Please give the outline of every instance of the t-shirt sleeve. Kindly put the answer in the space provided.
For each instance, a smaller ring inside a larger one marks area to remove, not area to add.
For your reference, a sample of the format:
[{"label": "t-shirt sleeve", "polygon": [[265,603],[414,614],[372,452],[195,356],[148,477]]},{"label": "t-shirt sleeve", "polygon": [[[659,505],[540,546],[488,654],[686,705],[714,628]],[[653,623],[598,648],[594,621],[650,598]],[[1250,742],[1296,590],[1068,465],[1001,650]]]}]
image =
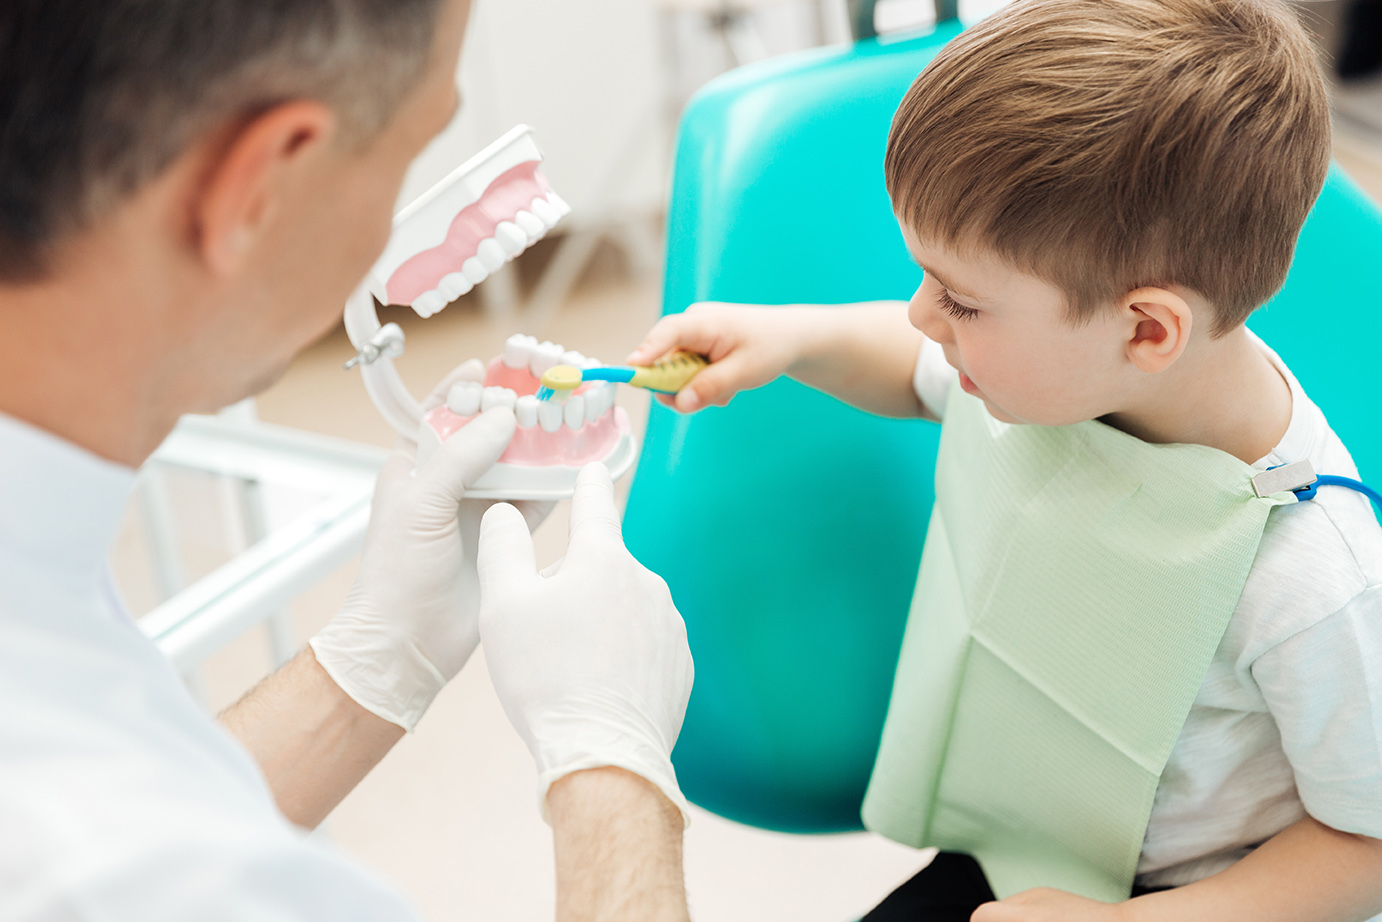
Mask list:
[{"label": "t-shirt sleeve", "polygon": [[940,345],[924,337],[919,351],[913,377],[914,391],[928,411],[937,419],[942,419],[951,386],[958,381],[958,375],[954,368],[946,361]]},{"label": "t-shirt sleeve", "polygon": [[1334,613],[1263,653],[1254,663],[1251,672],[1279,728],[1284,751],[1291,764],[1302,803],[1309,814],[1320,822],[1340,831],[1382,839],[1382,586],[1369,586]]}]

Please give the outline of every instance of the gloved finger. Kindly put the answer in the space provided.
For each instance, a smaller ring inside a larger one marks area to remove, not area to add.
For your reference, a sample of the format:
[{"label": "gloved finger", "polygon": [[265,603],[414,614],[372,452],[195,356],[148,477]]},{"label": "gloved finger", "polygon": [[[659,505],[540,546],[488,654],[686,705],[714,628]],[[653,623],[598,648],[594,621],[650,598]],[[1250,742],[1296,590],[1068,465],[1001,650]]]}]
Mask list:
[{"label": "gloved finger", "polygon": [[[499,501],[493,500],[463,498],[458,506],[463,538],[472,547],[479,530],[479,526],[485,512]],[[556,505],[555,501],[518,500],[509,502],[522,513],[530,531],[535,531],[545,520]]]},{"label": "gloved finger", "polygon": [[379,506],[392,505],[398,495],[408,486],[409,476],[414,466],[414,457],[405,452],[397,450],[389,456],[381,467],[376,480],[374,495],[374,503]]},{"label": "gloved finger", "polygon": [[530,530],[536,530],[546,519],[556,505],[555,501],[521,500],[512,503],[523,515]]},{"label": "gloved finger", "polygon": [[422,402],[421,406],[424,413],[440,406],[445,402],[450,389],[454,384],[464,381],[483,382],[485,374],[485,366],[480,360],[472,358],[458,366],[446,375]]},{"label": "gloved finger", "polygon": [[566,558],[563,556],[539,572],[538,576],[545,579],[556,575],[560,570]]},{"label": "gloved finger", "polygon": [[613,483],[608,470],[602,463],[595,462],[585,466],[579,474],[572,499],[568,551],[567,557],[575,557],[586,551],[613,543],[622,547],[621,525],[614,499]]},{"label": "gloved finger", "polygon": [[521,513],[512,504],[498,503],[487,510],[481,522],[478,544],[477,567],[482,599],[511,587],[522,585],[533,579],[536,571],[535,556],[531,535]]},{"label": "gloved finger", "polygon": [[486,411],[449,437],[418,472],[415,481],[418,489],[434,500],[437,510],[447,515],[454,515],[467,486],[473,483],[493,465],[508,446],[516,427],[513,411],[504,407],[496,407]]},{"label": "gloved finger", "polygon": [[394,455],[402,455],[408,460],[410,472],[416,466],[417,444],[415,440],[409,438],[399,434],[395,439],[392,451]]}]

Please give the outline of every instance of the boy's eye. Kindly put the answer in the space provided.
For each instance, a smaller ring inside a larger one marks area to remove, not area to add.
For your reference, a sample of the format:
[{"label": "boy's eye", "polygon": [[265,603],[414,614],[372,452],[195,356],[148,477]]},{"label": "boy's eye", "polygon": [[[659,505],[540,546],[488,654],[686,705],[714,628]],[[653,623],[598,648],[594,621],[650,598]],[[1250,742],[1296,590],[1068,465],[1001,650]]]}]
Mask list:
[{"label": "boy's eye", "polygon": [[941,289],[937,297],[942,309],[956,319],[962,321],[971,320],[979,314],[978,310],[961,305],[954,300],[946,289]]}]

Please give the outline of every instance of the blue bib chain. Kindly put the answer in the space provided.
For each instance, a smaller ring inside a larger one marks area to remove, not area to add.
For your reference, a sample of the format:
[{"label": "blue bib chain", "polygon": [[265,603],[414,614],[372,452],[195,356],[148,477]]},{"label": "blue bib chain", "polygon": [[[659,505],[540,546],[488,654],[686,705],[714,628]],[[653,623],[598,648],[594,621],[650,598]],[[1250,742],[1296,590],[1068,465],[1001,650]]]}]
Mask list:
[{"label": "blue bib chain", "polygon": [[1308,459],[1273,467],[1253,477],[1252,482],[1256,495],[1262,497],[1278,492],[1289,491],[1295,493],[1299,501],[1313,500],[1320,486],[1336,486],[1351,489],[1368,497],[1382,511],[1382,493],[1354,479],[1336,475],[1317,475]]}]

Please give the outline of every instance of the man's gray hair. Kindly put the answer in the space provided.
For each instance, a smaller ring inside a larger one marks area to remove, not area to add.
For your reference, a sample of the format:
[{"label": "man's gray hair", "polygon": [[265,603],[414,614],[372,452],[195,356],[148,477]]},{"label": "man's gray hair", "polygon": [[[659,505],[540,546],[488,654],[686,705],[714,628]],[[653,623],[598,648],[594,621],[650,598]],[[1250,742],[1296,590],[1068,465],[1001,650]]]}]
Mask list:
[{"label": "man's gray hair", "polygon": [[294,97],[320,99],[337,110],[350,136],[366,140],[383,127],[400,98],[415,84],[428,60],[441,0],[4,0],[0,5],[0,280],[18,281],[43,275],[46,250],[61,237],[84,226],[156,176],[205,133],[235,118],[247,118]]}]

